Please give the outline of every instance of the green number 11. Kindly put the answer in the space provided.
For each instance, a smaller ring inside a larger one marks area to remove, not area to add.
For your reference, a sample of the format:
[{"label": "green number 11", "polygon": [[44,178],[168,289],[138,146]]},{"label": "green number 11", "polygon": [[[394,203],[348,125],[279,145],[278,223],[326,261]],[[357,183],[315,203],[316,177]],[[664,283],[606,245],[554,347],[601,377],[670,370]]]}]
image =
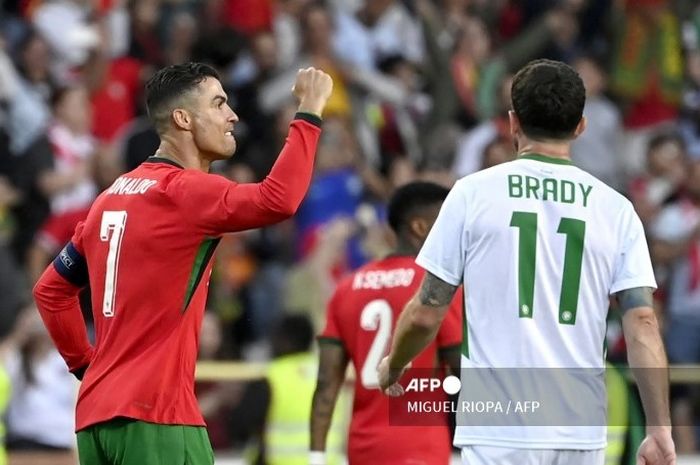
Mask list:
[{"label": "green number 11", "polygon": [[[575,324],[580,284],[583,255],[583,250],[586,225],[584,221],[570,218],[561,218],[557,232],[566,235],[566,241],[562,284],[559,307],[559,324]],[[537,242],[537,224],[538,220],[537,213],[514,211],[509,226],[519,228],[518,260],[519,316],[523,318],[532,318],[533,310],[535,279],[535,269]]]}]

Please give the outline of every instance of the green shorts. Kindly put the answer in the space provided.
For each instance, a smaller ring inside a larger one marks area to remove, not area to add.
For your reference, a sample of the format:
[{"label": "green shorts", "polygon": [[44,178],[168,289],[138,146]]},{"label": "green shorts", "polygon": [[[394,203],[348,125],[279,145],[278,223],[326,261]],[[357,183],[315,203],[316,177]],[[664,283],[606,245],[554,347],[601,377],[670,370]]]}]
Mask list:
[{"label": "green shorts", "polygon": [[77,439],[80,465],[214,465],[214,456],[206,429],[202,427],[175,425],[160,425],[124,418],[120,418],[94,425],[77,433]]}]

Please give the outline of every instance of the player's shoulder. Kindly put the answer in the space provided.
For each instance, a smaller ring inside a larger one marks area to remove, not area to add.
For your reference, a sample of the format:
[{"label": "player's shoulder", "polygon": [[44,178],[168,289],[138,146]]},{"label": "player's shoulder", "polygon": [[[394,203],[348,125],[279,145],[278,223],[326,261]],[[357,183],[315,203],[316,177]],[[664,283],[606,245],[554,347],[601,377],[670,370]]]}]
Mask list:
[{"label": "player's shoulder", "polygon": [[478,171],[465,176],[457,180],[453,188],[464,191],[468,190],[476,186],[491,185],[494,180],[505,177],[518,166],[514,164],[517,160],[514,161],[503,163],[487,168]]},{"label": "player's shoulder", "polygon": [[634,211],[634,207],[629,199],[621,193],[598,178],[590,173],[577,167],[574,167],[578,178],[581,182],[592,186],[597,194],[596,196],[599,200],[600,205],[609,210],[628,214]]}]

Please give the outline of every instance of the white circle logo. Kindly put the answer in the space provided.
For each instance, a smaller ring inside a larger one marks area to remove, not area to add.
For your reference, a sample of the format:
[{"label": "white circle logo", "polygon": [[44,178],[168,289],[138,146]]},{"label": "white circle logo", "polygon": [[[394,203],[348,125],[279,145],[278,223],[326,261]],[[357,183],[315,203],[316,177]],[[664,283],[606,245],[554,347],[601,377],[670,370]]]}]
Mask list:
[{"label": "white circle logo", "polygon": [[461,388],[461,382],[459,378],[455,376],[451,375],[446,377],[443,381],[442,385],[443,389],[448,395],[452,395],[458,393]]}]

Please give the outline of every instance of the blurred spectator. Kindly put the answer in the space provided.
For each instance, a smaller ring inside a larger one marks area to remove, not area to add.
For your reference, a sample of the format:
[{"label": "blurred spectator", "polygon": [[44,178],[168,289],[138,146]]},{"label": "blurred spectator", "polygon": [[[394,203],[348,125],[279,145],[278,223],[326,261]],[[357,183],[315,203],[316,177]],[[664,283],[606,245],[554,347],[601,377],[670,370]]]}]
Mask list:
[{"label": "blurred spectator", "polygon": [[12,153],[16,155],[22,155],[36,139],[42,135],[48,125],[51,115],[49,100],[55,86],[50,71],[50,52],[48,44],[38,33],[29,29],[20,43],[17,52],[16,64],[19,77],[16,90],[9,101],[8,126]]},{"label": "blurred spectator", "polygon": [[95,145],[89,131],[90,115],[87,92],[84,87],[74,86],[58,90],[53,98],[54,120],[48,131],[48,137],[53,153],[52,168],[39,173],[38,183],[45,196],[49,199],[51,215],[42,226],[30,250],[29,259],[29,267],[30,279],[32,283],[38,278],[46,265],[51,259],[70,238],[78,222],[84,219],[97,193],[97,186],[93,179],[93,169]]},{"label": "blurred spectator", "polygon": [[287,308],[296,311],[307,311],[316,331],[321,328],[324,320],[326,305],[331,296],[335,286],[347,268],[347,251],[349,239],[356,233],[354,222],[348,218],[338,217],[324,224],[316,230],[314,243],[310,247],[303,259],[289,270],[286,281],[284,302]]},{"label": "blurred spectator", "polygon": [[622,161],[619,156],[621,125],[621,115],[617,108],[604,94],[606,83],[606,77],[600,64],[593,57],[581,56],[573,64],[583,80],[587,95],[584,110],[584,116],[586,120],[586,129],[572,144],[572,159],[576,165],[595,176],[613,188],[622,189]]},{"label": "blurred spectator", "polygon": [[50,46],[53,52],[53,71],[59,79],[65,81],[69,80],[76,67],[84,64],[93,50],[97,48],[100,43],[100,33],[95,23],[90,21],[91,6],[92,0],[49,0],[41,3],[33,12],[32,17],[34,25]]},{"label": "blurred spectator", "polygon": [[131,36],[128,55],[133,58],[153,65],[158,68],[165,64],[164,50],[157,32],[157,28],[159,17],[159,12],[160,0],[127,0],[127,6],[130,18],[130,24]]},{"label": "blurred spectator", "polygon": [[686,175],[686,158],[685,149],[682,141],[677,135],[663,133],[653,137],[648,143],[646,173],[633,179],[629,187],[629,196],[640,218],[645,225],[650,225],[662,207],[677,191],[683,185]]},{"label": "blurred spectator", "polygon": [[637,175],[644,171],[644,147],[652,135],[677,118],[683,82],[683,60],[681,46],[679,20],[670,9],[670,0],[625,0],[623,10],[615,10],[616,35],[611,73],[611,89],[623,102],[624,125],[626,129],[622,153],[627,177]]},{"label": "blurred spectator", "polygon": [[511,140],[507,138],[500,137],[495,139],[486,146],[483,153],[481,169],[486,169],[515,159],[516,153]]},{"label": "blurred spectator", "polygon": [[74,377],[66,370],[65,363],[55,348],[35,308],[29,307],[24,310],[12,337],[12,348],[5,355],[5,364],[10,375],[13,391],[7,414],[8,438],[8,448],[12,450],[71,450],[75,448],[74,423],[74,407],[78,390],[78,384]]},{"label": "blurred spectator", "polygon": [[696,160],[700,160],[700,47],[687,52],[686,61],[688,81],[683,96],[683,103],[681,109],[681,118],[679,124],[679,130],[685,141],[688,151],[689,156]]},{"label": "blurred spectator", "polygon": [[276,41],[279,46],[279,63],[282,68],[290,67],[297,59],[301,50],[301,31],[300,22],[301,12],[310,0],[282,0],[277,2],[277,10],[274,18],[273,31],[275,35]]},{"label": "blurred spectator", "polygon": [[483,166],[483,155],[488,144],[495,140],[507,140],[512,144],[508,114],[511,107],[511,94],[512,76],[508,75],[504,77],[500,87],[499,112],[494,118],[483,122],[469,131],[464,133],[458,142],[456,154],[453,167],[453,171],[456,177],[462,177],[477,171]]},{"label": "blurred spectator", "polygon": [[272,23],[272,14],[273,0],[257,0],[253,3],[248,0],[225,0],[223,11],[225,17],[228,24],[237,30],[247,34],[252,34],[264,30],[270,30]]}]

